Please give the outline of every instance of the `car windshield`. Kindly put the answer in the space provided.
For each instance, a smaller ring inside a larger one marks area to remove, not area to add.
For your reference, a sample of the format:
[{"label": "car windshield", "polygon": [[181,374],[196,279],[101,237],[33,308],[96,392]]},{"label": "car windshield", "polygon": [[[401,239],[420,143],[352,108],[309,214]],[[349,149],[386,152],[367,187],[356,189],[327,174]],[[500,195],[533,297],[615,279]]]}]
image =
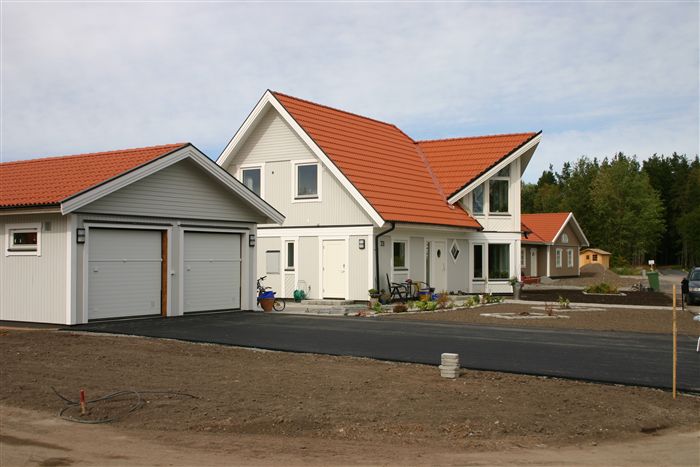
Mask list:
[{"label": "car windshield", "polygon": [[693,271],[690,276],[690,281],[700,281],[700,269],[697,269]]}]

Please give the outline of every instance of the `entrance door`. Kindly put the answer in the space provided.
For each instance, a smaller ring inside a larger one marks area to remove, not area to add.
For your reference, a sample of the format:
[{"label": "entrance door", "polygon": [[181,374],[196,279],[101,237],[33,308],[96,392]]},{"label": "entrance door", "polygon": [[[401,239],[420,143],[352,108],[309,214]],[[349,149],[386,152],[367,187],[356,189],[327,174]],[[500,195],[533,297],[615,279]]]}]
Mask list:
[{"label": "entrance door", "polygon": [[184,235],[184,312],[210,311],[240,308],[241,284],[241,234],[230,233],[186,231]]},{"label": "entrance door", "polygon": [[538,277],[537,264],[537,249],[535,248],[531,248],[530,251],[530,275],[534,277]]},{"label": "entrance door", "polygon": [[344,240],[324,240],[322,250],[322,283],[323,289],[322,294],[323,298],[346,299],[346,270],[347,260],[346,256],[347,248]]},{"label": "entrance door", "polygon": [[157,230],[146,230],[91,228],[89,232],[88,246],[88,319],[119,318],[144,315],[156,315],[161,313],[162,262],[161,232]]},{"label": "entrance door", "polygon": [[447,266],[446,259],[446,241],[431,241],[429,248],[431,260],[430,263],[430,286],[435,288],[437,292],[442,291],[447,289],[446,270]]}]

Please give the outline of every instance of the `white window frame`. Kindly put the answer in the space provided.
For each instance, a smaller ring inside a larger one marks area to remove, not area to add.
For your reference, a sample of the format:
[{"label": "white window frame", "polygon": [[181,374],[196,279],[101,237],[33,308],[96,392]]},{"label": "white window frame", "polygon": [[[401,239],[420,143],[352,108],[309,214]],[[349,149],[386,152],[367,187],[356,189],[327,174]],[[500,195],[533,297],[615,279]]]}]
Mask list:
[{"label": "white window frame", "polygon": [[561,237],[562,244],[563,243],[568,243],[569,241],[568,235],[565,233],[563,233]]},{"label": "white window frame", "polygon": [[527,248],[525,247],[521,247],[521,269],[526,268],[527,266]]},{"label": "white window frame", "polygon": [[[487,257],[488,251],[485,242],[472,243],[471,260],[472,265],[471,272],[471,280],[475,282],[484,282],[488,276],[487,265],[488,264]],[[476,259],[475,251],[476,247],[481,247],[482,254],[481,255],[481,277],[475,277],[476,265],[475,263]]]},{"label": "white window frame", "polygon": [[[453,239],[449,249],[449,252],[450,256],[455,264],[457,263],[459,257],[461,256],[462,252],[460,247],[456,239]],[[458,254],[456,259],[452,253],[452,249],[456,246],[458,250]]]},{"label": "white window frame", "polygon": [[[391,246],[391,267],[392,271],[397,272],[405,272],[409,271],[409,244],[407,239],[392,239]],[[404,243],[404,267],[396,267],[394,263],[394,245],[398,243]]]},{"label": "white window frame", "polygon": [[[270,261],[269,254],[278,254],[282,258],[283,256],[281,250],[265,250],[265,275],[269,275],[273,274],[278,275],[282,273],[282,269],[280,268],[281,264],[281,260],[279,259],[276,261]],[[275,271],[270,271],[269,268],[272,264],[279,270]]]},{"label": "white window frame", "polygon": [[[297,248],[296,241],[292,240],[284,240],[284,263],[282,269],[286,272],[295,272],[297,265]],[[289,244],[293,245],[293,253],[292,258],[293,264],[290,268],[289,263],[289,253],[288,246]]]},{"label": "white window frame", "polygon": [[[292,165],[291,176],[292,180],[291,187],[292,187],[291,198],[292,203],[298,203],[321,202],[322,198],[322,167],[318,160],[313,159],[311,160],[306,160],[292,161]],[[297,175],[298,167],[303,166],[308,166],[310,165],[316,165],[317,169],[317,195],[314,197],[303,197],[299,198],[297,195],[297,188],[298,177]]]},{"label": "white window frame", "polygon": [[[41,256],[41,241],[42,225],[41,221],[36,223],[7,224],[5,228],[5,256]],[[16,231],[25,232],[37,232],[37,242],[36,249],[22,249],[12,250],[12,233]]]},{"label": "white window frame", "polygon": [[560,248],[556,248],[555,251],[555,267],[558,268],[562,268],[563,264],[563,250]]},{"label": "white window frame", "polygon": [[572,248],[568,248],[567,251],[567,267],[569,268],[573,268],[574,266],[574,252]]},{"label": "white window frame", "polygon": [[264,199],[265,191],[265,163],[259,163],[257,164],[245,164],[240,166],[238,170],[238,174],[237,178],[243,185],[243,171],[251,169],[260,169],[260,197]]},{"label": "white window frame", "polygon": [[[499,176],[498,173],[489,179],[487,185],[487,191],[485,188],[485,204],[484,209],[488,214],[490,216],[508,216],[512,214],[513,204],[511,201],[511,174],[512,170],[509,164],[507,165],[500,170],[504,170],[508,169],[509,173],[508,176]],[[496,212],[492,211],[492,207],[490,202],[491,184],[492,181],[507,181],[507,195],[506,197],[508,210],[504,212]]]},{"label": "white window frame", "polygon": [[[488,211],[488,198],[488,183],[482,183],[476,187],[470,194],[471,195],[470,200],[469,212],[475,216],[485,216]],[[476,191],[481,187],[482,201],[482,208],[480,212],[476,212],[474,206]]]}]

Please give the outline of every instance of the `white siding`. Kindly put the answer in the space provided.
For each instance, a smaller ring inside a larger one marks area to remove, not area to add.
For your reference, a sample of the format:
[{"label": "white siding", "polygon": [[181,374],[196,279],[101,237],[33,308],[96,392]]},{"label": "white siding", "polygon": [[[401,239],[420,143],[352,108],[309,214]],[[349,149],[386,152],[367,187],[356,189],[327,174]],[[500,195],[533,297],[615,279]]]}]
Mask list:
[{"label": "white siding", "polygon": [[[265,280],[261,283],[264,287],[270,287],[280,296],[284,295],[282,280],[282,275],[280,274],[282,245],[279,237],[259,238],[257,240],[258,257],[257,261],[258,277],[266,276]],[[268,260],[271,255],[274,255],[276,262],[276,269],[277,273],[269,273]],[[278,254],[268,254],[268,252],[276,251],[281,252]]]},{"label": "white siding", "polygon": [[371,220],[357,203],[335,178],[331,173],[324,169],[322,163],[318,161],[321,172],[321,202],[301,202],[293,203],[293,161],[317,160],[314,154],[278,114],[276,110],[270,108],[243,145],[230,165],[223,168],[238,177],[241,165],[264,164],[263,190],[262,197],[286,217],[284,226],[371,224]]},{"label": "white siding", "polygon": [[[0,216],[0,233],[3,237],[2,252],[0,256],[0,319],[9,320],[54,323],[67,323],[67,291],[69,276],[67,272],[67,219],[59,214],[47,215]],[[41,256],[5,256],[5,244],[6,225],[18,223],[42,223],[41,242]],[[51,222],[51,231],[46,231],[44,222]]]},{"label": "white siding", "polygon": [[448,239],[447,246],[447,252],[448,256],[447,261],[447,282],[448,290],[456,292],[460,290],[463,291],[468,291],[468,279],[469,263],[468,244],[467,240],[456,240],[460,252],[455,262],[451,253],[453,239]]},{"label": "white siding", "polygon": [[193,162],[186,160],[173,165],[102,198],[80,209],[81,212],[149,216],[238,221],[263,221],[262,217],[242,202],[236,202],[237,196],[228,191],[206,174]]},{"label": "white siding", "polygon": [[309,298],[320,298],[319,281],[319,241],[318,237],[299,237],[298,247],[299,251],[298,257],[299,261],[297,266],[299,270],[298,276],[299,282]]},{"label": "white siding", "polygon": [[[349,284],[348,299],[353,300],[367,300],[369,287],[369,261],[373,261],[373,258],[369,258],[368,251],[369,253],[368,245],[372,238],[367,236],[350,236],[349,245],[349,264],[348,273],[351,274]],[[365,249],[359,250],[359,239],[365,239]]]}]

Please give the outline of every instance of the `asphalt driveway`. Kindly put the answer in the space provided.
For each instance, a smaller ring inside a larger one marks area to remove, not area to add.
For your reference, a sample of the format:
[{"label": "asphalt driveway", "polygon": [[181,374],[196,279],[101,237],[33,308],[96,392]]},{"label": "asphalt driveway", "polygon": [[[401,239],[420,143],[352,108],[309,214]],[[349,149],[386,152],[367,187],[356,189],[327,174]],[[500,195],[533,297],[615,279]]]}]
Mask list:
[{"label": "asphalt driveway", "polygon": [[[124,334],[286,351],[364,357],[386,360],[438,365],[442,352],[458,352],[463,368],[499,371],[663,388],[670,388],[672,383],[672,336],[654,334],[511,328],[425,322],[266,314],[249,312],[212,313],[165,319],[159,318],[100,322],[74,326],[66,330]],[[678,346],[678,389],[700,393],[700,353],[696,353],[696,339],[679,335]]]}]

